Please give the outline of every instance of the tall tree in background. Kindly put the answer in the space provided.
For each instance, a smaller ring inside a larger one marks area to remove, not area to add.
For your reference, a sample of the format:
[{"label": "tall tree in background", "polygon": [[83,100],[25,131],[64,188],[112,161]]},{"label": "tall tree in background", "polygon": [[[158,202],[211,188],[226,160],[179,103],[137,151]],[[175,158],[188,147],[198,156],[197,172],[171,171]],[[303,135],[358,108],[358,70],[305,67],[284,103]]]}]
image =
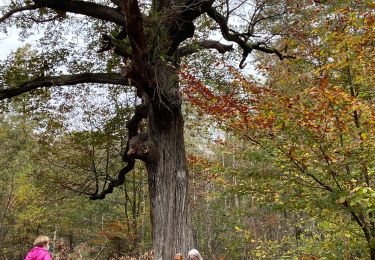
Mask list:
[{"label": "tall tree in background", "polygon": [[[46,34],[40,41],[41,55],[29,66],[34,66],[34,70],[25,67],[24,77],[2,78],[0,94],[0,99],[7,99],[26,93],[37,94],[36,89],[67,85],[92,84],[113,84],[126,88],[133,87],[140,101],[134,109],[134,116],[126,123],[128,130],[128,141],[123,154],[123,160],[126,164],[110,182],[92,184],[91,199],[102,199],[116,187],[124,183],[125,176],[134,166],[136,160],[142,160],[147,168],[151,205],[151,219],[153,230],[153,248],[157,259],[171,259],[176,252],[186,252],[193,244],[187,195],[188,187],[183,131],[183,123],[178,73],[181,58],[203,49],[215,49],[222,53],[234,50],[233,46],[206,39],[211,32],[218,31],[226,41],[234,42],[243,55],[239,67],[244,66],[247,57],[254,50],[277,55],[281,60],[286,54],[271,46],[274,38],[283,34],[283,17],[292,9],[304,3],[298,2],[295,7],[291,1],[278,1],[266,0],[244,1],[185,0],[169,1],[114,0],[108,1],[34,0],[32,1],[8,1],[9,5],[3,8],[0,20],[3,31],[15,26],[23,29],[22,36],[26,37],[38,28]],[[271,21],[279,24],[278,29],[269,30],[266,22]],[[80,37],[81,41],[71,41],[73,33],[74,40]],[[195,31],[198,24],[200,32]],[[97,49],[100,54],[95,53],[93,49]]]}]

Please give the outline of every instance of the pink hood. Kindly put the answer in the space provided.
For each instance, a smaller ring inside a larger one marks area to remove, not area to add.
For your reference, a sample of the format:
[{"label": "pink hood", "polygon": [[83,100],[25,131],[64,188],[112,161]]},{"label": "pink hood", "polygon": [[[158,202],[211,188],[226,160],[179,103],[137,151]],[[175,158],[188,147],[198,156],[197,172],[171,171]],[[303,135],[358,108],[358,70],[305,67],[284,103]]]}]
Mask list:
[{"label": "pink hood", "polygon": [[26,260],[51,260],[51,257],[49,253],[46,248],[40,247],[34,247],[27,255],[25,259]]}]

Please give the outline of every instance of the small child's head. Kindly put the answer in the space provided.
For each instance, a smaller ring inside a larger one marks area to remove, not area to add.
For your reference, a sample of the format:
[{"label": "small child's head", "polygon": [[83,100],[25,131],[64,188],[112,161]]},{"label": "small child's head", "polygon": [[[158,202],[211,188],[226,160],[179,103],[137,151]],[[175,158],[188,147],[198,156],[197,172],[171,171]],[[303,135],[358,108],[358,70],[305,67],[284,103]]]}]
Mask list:
[{"label": "small child's head", "polygon": [[45,247],[49,244],[50,240],[50,238],[46,236],[41,235],[37,237],[34,241],[33,245],[39,247]]}]

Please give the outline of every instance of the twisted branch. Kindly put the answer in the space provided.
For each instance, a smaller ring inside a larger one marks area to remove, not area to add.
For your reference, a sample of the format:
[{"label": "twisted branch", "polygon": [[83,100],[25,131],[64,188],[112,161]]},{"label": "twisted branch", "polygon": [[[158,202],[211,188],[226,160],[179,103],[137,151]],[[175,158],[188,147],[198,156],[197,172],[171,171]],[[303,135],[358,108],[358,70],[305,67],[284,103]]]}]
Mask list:
[{"label": "twisted branch", "polygon": [[100,192],[97,187],[95,193],[91,194],[90,199],[95,200],[104,199],[106,195],[112,193],[114,188],[124,184],[125,180],[125,175],[133,169],[135,164],[135,158],[128,155],[129,149],[129,144],[133,138],[137,137],[140,122],[145,118],[146,118],[148,109],[148,105],[142,104],[136,107],[133,117],[129,120],[127,124],[128,132],[128,136],[127,145],[122,160],[128,164],[120,170],[115,180],[111,180],[107,187]]},{"label": "twisted branch", "polygon": [[267,47],[264,42],[250,43],[244,40],[241,36],[241,34],[235,32],[229,28],[226,17],[219,13],[214,7],[211,7],[206,10],[207,15],[217,22],[224,38],[228,41],[234,42],[238,44],[243,51],[243,57],[240,63],[240,68],[244,67],[243,65],[247,57],[253,50],[257,50],[265,53],[276,54],[281,60],[285,58],[294,58],[293,56],[285,55],[276,49],[275,48]]}]

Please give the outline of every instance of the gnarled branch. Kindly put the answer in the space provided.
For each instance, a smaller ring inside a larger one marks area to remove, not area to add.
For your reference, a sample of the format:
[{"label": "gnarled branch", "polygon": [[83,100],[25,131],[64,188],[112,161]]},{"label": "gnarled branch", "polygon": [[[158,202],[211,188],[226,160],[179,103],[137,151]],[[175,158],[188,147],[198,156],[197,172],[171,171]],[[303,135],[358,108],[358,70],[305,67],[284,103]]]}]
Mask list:
[{"label": "gnarled branch", "polygon": [[112,193],[114,188],[124,184],[126,174],[131,171],[134,167],[135,163],[135,158],[129,154],[130,143],[138,134],[139,125],[142,120],[147,117],[148,105],[142,104],[136,107],[133,117],[129,120],[127,124],[128,132],[128,138],[127,145],[125,151],[123,155],[123,161],[127,163],[125,167],[120,170],[117,176],[117,179],[111,181],[106,188],[99,192],[98,187],[95,193],[91,194],[90,199],[93,200],[104,199],[106,195]]},{"label": "gnarled branch", "polygon": [[124,15],[117,9],[102,5],[91,2],[78,1],[68,0],[61,1],[51,0],[32,0],[38,7],[45,7],[54,9],[60,11],[70,12],[84,15],[107,21],[113,22],[121,26],[126,26]]},{"label": "gnarled branch", "polygon": [[117,179],[113,180],[109,183],[107,188],[103,190],[99,193],[98,191],[90,196],[90,199],[93,200],[99,200],[104,199],[106,195],[112,193],[114,188],[124,184],[125,180],[125,175],[133,169],[135,164],[135,160],[131,160],[133,161],[128,162],[128,164],[123,168],[119,171]]},{"label": "gnarled branch", "polygon": [[14,97],[38,88],[44,87],[48,87],[70,85],[74,85],[84,83],[97,83],[108,84],[127,85],[129,81],[118,73],[81,73],[83,74],[67,75],[56,76],[46,77],[40,77],[24,83],[19,86],[20,87],[14,88],[4,89],[0,90],[0,100]]},{"label": "gnarled branch", "polygon": [[227,19],[214,8],[210,6],[205,13],[215,21],[216,21],[219,26],[223,36],[226,40],[237,43],[243,51],[243,57],[240,64],[240,67],[243,67],[243,64],[248,55],[253,51],[251,50],[256,50],[261,51],[266,53],[275,54],[281,59],[286,58],[293,58],[293,56],[285,55],[276,49],[268,47],[264,43],[260,42],[254,43],[250,43],[244,40],[239,33],[234,33],[229,27],[227,23]]},{"label": "gnarled branch", "polygon": [[204,41],[203,41],[191,44],[183,47],[179,49],[179,54],[181,57],[189,55],[197,52],[203,49],[216,49],[218,52],[223,53],[234,50],[232,45],[227,45],[223,44],[218,41],[208,40]]},{"label": "gnarled branch", "polygon": [[192,37],[194,35],[195,27],[193,21],[200,16],[213,4],[214,0],[188,0],[183,4],[181,6],[179,11],[178,8],[175,17],[177,17],[173,21],[169,30],[169,33],[172,40],[171,46],[168,52],[170,54],[174,53],[177,49],[180,43],[187,39]]}]

